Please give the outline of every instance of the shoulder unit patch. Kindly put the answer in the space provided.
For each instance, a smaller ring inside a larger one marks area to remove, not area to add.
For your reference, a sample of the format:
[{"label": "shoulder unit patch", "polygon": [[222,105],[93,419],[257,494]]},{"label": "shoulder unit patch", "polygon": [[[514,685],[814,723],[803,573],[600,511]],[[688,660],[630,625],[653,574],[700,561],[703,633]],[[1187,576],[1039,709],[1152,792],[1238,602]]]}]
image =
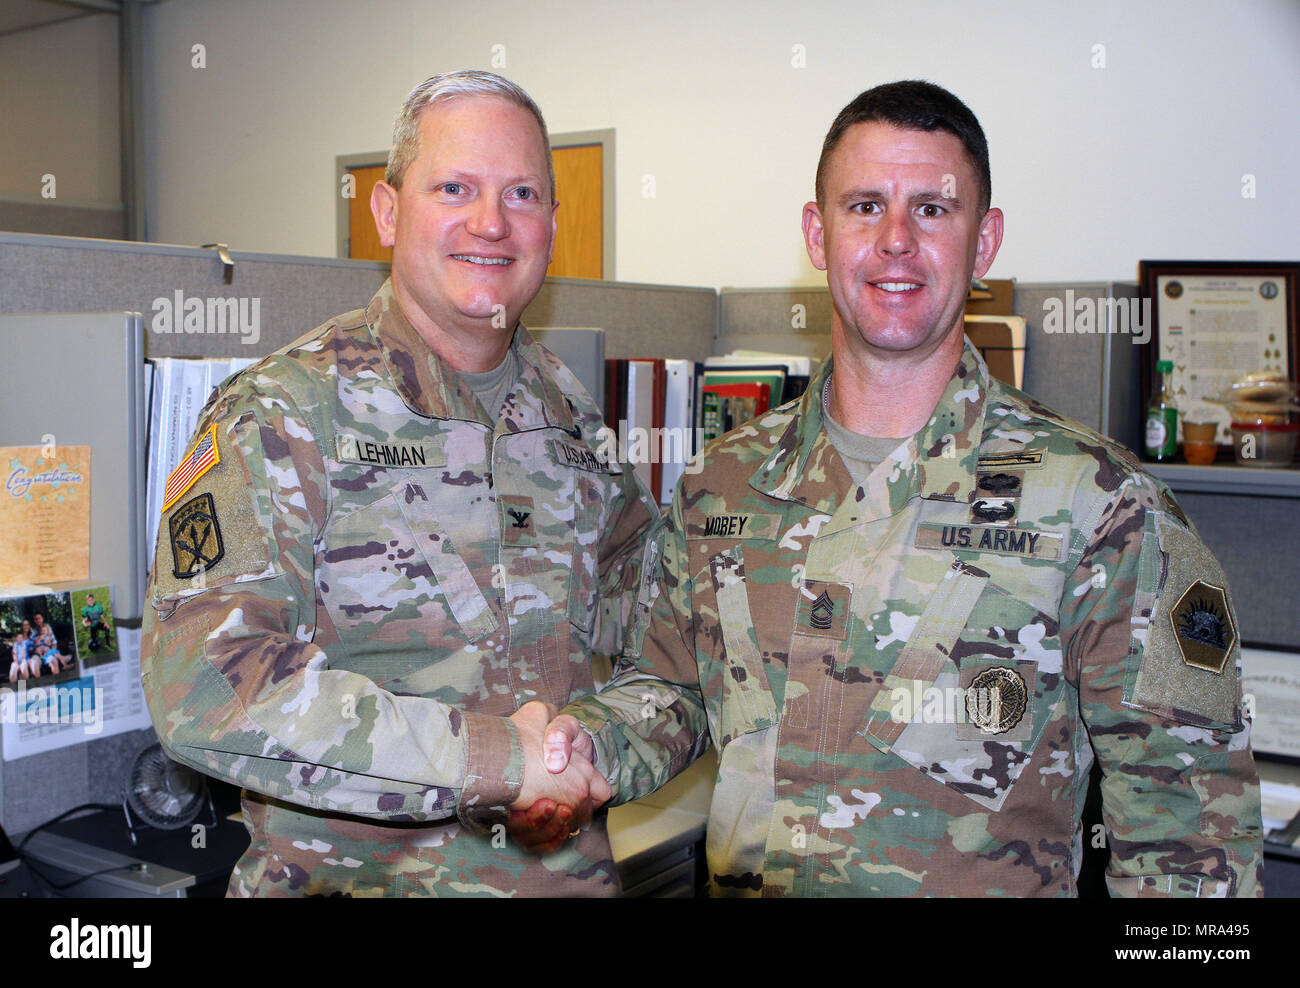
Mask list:
[{"label": "shoulder unit patch", "polygon": [[1175,638],[1185,664],[1221,675],[1227,658],[1236,640],[1236,631],[1224,589],[1198,579],[1183,594],[1170,612]]},{"label": "shoulder unit patch", "polygon": [[216,565],[224,555],[224,546],[213,499],[211,493],[203,493],[192,499],[176,510],[169,519],[169,531],[174,564],[173,575],[179,579],[193,579]]}]

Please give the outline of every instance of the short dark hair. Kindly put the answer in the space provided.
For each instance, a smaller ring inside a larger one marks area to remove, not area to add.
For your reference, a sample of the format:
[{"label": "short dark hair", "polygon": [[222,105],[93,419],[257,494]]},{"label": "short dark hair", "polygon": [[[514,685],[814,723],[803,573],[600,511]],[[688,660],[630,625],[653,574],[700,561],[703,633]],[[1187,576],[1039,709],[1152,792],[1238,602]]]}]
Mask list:
[{"label": "short dark hair", "polygon": [[825,204],[825,172],[832,154],[846,131],[855,124],[866,122],[884,122],[900,128],[932,132],[938,130],[948,132],[961,140],[980,182],[979,211],[981,216],[988,210],[991,200],[991,178],[986,137],[975,115],[958,97],[942,87],[924,80],[906,80],[879,85],[862,93],[839,112],[826,136],[817,167],[815,193],[819,207]]}]

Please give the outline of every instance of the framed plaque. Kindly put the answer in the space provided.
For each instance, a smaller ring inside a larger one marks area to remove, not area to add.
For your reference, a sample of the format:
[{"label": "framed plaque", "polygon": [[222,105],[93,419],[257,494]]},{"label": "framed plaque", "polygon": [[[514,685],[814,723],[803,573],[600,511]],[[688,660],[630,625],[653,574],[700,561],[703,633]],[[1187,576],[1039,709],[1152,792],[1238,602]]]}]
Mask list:
[{"label": "framed plaque", "polygon": [[1143,362],[1144,399],[1149,396],[1156,381],[1156,361],[1169,360],[1174,364],[1170,385],[1177,407],[1188,421],[1216,422],[1218,443],[1231,445],[1228,408],[1206,399],[1226,392],[1234,381],[1253,371],[1277,371],[1294,380],[1299,342],[1297,334],[1297,284],[1300,279],[1300,262],[1174,261],[1140,261],[1139,284],[1144,299],[1150,301],[1153,329],[1148,361]]}]

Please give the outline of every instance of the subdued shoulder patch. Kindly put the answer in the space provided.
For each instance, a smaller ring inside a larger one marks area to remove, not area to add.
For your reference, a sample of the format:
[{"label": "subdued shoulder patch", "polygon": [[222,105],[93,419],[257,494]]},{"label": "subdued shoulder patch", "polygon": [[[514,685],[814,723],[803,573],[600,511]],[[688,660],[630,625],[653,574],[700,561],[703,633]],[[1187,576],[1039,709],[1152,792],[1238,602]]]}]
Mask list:
[{"label": "subdued shoulder patch", "polygon": [[269,521],[264,523],[258,504],[260,485],[255,484],[241,455],[228,436],[224,426],[219,423],[212,434],[220,455],[188,489],[189,496],[177,500],[161,517],[151,581],[154,602],[176,595],[183,596],[267,573],[270,565],[270,541],[274,538]]},{"label": "subdued shoulder patch", "polygon": [[1225,662],[1238,637],[1227,599],[1226,590],[1198,578],[1182,595],[1170,611],[1175,637],[1185,664],[1219,675],[1223,674]]},{"label": "subdued shoulder patch", "polygon": [[168,520],[173,562],[173,574],[177,579],[190,580],[216,566],[224,555],[224,546],[216,509],[211,493],[203,493],[181,505]]},{"label": "subdued shoulder patch", "polygon": [[[1157,511],[1147,511],[1134,616],[1135,630],[1146,624],[1144,647],[1134,654],[1141,662],[1126,676],[1125,701],[1182,723],[1215,729],[1238,730],[1242,727],[1239,708],[1239,641],[1224,574],[1209,550],[1191,531],[1170,515]],[[1140,612],[1149,606],[1149,622]]]}]

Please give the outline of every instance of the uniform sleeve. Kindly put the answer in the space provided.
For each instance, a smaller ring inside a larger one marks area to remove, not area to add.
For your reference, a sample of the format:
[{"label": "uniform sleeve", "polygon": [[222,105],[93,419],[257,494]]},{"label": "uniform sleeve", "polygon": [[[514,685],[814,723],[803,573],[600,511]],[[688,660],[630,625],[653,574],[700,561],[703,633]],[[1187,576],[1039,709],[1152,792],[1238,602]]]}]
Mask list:
[{"label": "uniform sleeve", "polygon": [[1112,896],[1261,896],[1262,853],[1259,785],[1249,745],[1249,723],[1242,712],[1239,635],[1228,586],[1220,567],[1164,487],[1149,477],[1133,474],[1078,532],[1088,542],[1080,562],[1064,587],[1061,633],[1068,677],[1078,679],[1080,713],[1102,773],[1103,814],[1111,856],[1107,879]]},{"label": "uniform sleeve", "polygon": [[645,540],[645,564],[636,601],[637,613],[649,617],[643,640],[634,623],[624,654],[608,684],[598,694],[581,698],[562,711],[575,716],[596,741],[597,765],[615,790],[611,804],[627,802],[655,791],[702,754],[708,743],[707,723],[695,655],[692,585],[686,566],[688,557],[682,532],[679,486],[670,516],[658,522]]},{"label": "uniform sleeve", "polygon": [[318,645],[315,547],[330,507],[324,456],[314,437],[328,435],[275,380],[250,374],[240,378],[206,414],[195,437],[196,445],[212,427],[219,461],[201,472],[161,518],[141,649],[143,687],[160,740],[174,759],[267,796],[326,811],[392,819],[431,820],[458,814],[469,826],[482,827],[480,812],[497,814],[517,796],[522,779],[522,749],[511,721],[457,710],[435,700],[389,693],[362,675],[330,667],[328,649]]}]

